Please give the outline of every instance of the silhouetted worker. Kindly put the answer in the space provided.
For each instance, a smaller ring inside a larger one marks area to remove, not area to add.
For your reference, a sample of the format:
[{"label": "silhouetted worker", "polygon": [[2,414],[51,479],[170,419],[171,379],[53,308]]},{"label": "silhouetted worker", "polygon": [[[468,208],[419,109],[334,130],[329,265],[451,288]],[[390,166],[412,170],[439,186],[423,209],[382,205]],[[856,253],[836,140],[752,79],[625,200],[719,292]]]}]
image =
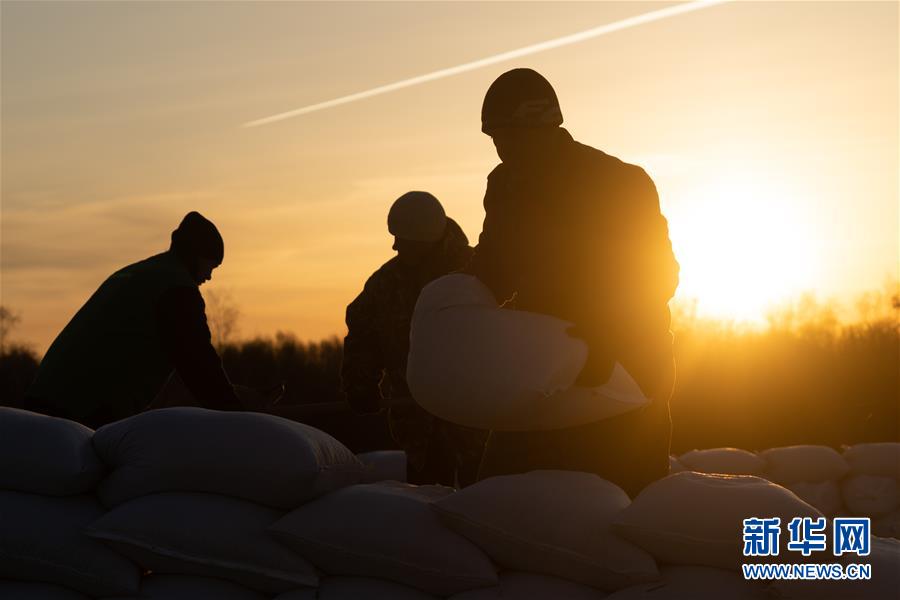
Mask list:
[{"label": "silhouetted worker", "polygon": [[491,137],[502,162],[488,175],[483,230],[468,270],[490,287],[500,303],[511,300],[514,308],[553,315],[573,323],[572,335],[586,340],[590,355],[578,383],[593,386],[605,383],[618,360],[653,401],[644,409],[586,426],[558,431],[491,433],[479,478],[544,468],[593,472],[620,485],[632,496],[648,483],[667,474],[670,425],[668,402],[675,379],[668,303],[677,288],[679,267],[675,260],[654,184],[643,169],[575,141],[561,125],[563,120],[557,97],[548,80],[531,69],[515,69],[501,75],[488,89],[482,108],[482,131]]},{"label": "silhouetted worker", "polygon": [[346,309],[348,333],[345,339],[341,376],[342,388],[351,407],[357,412],[374,413],[387,406],[391,435],[408,456],[408,478],[411,483],[455,485],[457,479],[460,487],[474,482],[483,449],[486,432],[457,426],[432,416],[414,403],[407,385],[406,373],[411,317],[421,289],[432,280],[466,266],[471,256],[471,249],[464,233],[455,221],[447,217],[439,201],[429,193],[414,191],[403,195],[392,205],[388,218],[388,229],[395,238],[393,248],[398,253],[369,277],[362,292]]},{"label": "silhouetted worker", "polygon": [[224,247],[222,238],[214,224],[196,212],[189,212],[172,234],[170,250],[118,270],[109,277],[81,308],[52,343],[41,363],[26,400],[26,409],[76,420],[94,428],[140,412],[152,401],[174,369],[194,397],[206,408],[240,409],[241,405],[212,344],[205,313],[205,305],[198,287],[212,278],[212,271],[223,261]]}]

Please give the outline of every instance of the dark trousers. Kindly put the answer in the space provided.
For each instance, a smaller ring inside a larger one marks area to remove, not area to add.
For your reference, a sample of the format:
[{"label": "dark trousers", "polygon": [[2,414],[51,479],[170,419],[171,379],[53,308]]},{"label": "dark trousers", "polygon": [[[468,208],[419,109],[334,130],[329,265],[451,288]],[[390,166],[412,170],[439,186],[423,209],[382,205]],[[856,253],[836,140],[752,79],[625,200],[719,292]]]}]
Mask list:
[{"label": "dark trousers", "polygon": [[475,482],[482,457],[487,432],[457,425],[431,415],[414,402],[396,405],[389,410],[389,424],[394,441],[407,453],[408,466],[407,473],[408,482],[420,485],[439,484],[451,487],[464,487]]},{"label": "dark trousers", "polygon": [[632,498],[649,483],[668,475],[671,428],[669,401],[674,383],[674,362],[669,351],[668,355],[645,361],[640,365],[625,366],[651,400],[649,404],[637,410],[608,419],[577,427],[548,431],[510,432],[491,432],[478,475],[479,480],[494,476],[528,472],[534,470],[563,470],[593,473],[619,486]]}]

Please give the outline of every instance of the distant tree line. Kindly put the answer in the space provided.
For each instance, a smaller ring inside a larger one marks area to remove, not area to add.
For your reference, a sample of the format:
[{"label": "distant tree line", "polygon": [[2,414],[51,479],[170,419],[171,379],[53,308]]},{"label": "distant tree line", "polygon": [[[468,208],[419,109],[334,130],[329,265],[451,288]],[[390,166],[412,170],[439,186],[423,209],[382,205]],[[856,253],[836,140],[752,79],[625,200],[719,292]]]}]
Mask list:
[{"label": "distant tree line", "polygon": [[[810,443],[836,446],[866,441],[900,441],[900,297],[890,291],[863,295],[857,303],[858,318],[850,324],[838,320],[835,306],[818,303],[810,296],[769,316],[768,326],[758,329],[699,318],[690,310],[676,310],[673,319],[678,375],[671,406],[673,419],[673,452],[678,453],[695,448],[730,446],[754,449],[783,445]],[[283,405],[340,401],[339,380],[342,346],[337,336],[318,342],[303,342],[292,334],[278,333],[274,337],[236,340],[220,334],[219,348],[226,370],[235,383],[264,388],[283,382],[286,386]],[[27,347],[7,340],[16,316],[2,309],[3,339],[0,357],[0,404],[18,406],[38,366],[39,356]],[[220,319],[233,332],[235,323]]]}]

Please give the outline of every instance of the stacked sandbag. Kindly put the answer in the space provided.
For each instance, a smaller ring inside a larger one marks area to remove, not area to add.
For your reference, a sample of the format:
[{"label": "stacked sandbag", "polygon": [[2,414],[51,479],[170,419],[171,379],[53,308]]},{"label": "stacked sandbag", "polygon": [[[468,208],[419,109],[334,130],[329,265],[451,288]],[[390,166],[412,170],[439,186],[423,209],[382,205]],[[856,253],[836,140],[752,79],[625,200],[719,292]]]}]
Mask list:
[{"label": "stacked sandbag", "polygon": [[275,508],[290,509],[330,491],[359,481],[365,468],[352,452],[331,436],[312,427],[273,415],[259,413],[220,411],[189,407],[177,407],[150,411],[101,427],[93,436],[93,445],[99,457],[111,469],[109,474],[99,485],[98,494],[104,505],[111,507],[144,495],[163,492],[206,492],[240,498]]},{"label": "stacked sandbag", "polygon": [[215,578],[178,575],[162,575],[152,574],[142,580],[140,592],[134,595],[105,598],[102,600],[267,600],[271,597],[243,587],[231,582]]},{"label": "stacked sandbag", "polygon": [[900,592],[900,540],[872,536],[870,554],[866,556],[845,555],[828,561],[840,564],[846,568],[847,563],[871,565],[871,580],[835,580],[801,581],[775,580],[771,585],[776,597],[786,600],[881,600],[897,597]]},{"label": "stacked sandbag", "polygon": [[888,515],[900,504],[900,492],[896,479],[884,477],[867,475],[853,475],[846,478],[841,485],[841,491],[844,502],[849,512],[854,515],[876,517]]},{"label": "stacked sandbag", "polygon": [[[612,527],[615,532],[646,551],[662,563],[736,570],[744,560],[742,553],[743,520],[752,517],[764,518],[779,517],[784,524],[796,517],[821,518],[822,514],[785,488],[756,476],[709,474],[682,472],[670,475],[649,485],[615,517]],[[786,547],[786,536],[781,536],[781,545]]]},{"label": "stacked sandbag", "polygon": [[894,513],[900,509],[900,443],[865,443],[847,447],[841,455],[831,447],[806,445],[768,449],[759,454],[767,463],[765,477],[786,487],[829,517],[853,515],[872,518],[874,534],[891,537],[898,535]]},{"label": "stacked sandbag", "polygon": [[858,516],[867,516],[872,518],[873,532],[877,535],[887,537],[900,538],[900,443],[863,443],[846,448],[843,453],[843,457],[849,466],[850,472],[841,483],[841,494],[848,513]]},{"label": "stacked sandbag", "polygon": [[453,489],[440,486],[416,486],[395,481],[350,486],[328,494],[295,510],[271,526],[269,530],[275,537],[307,559],[328,575],[383,579],[437,596],[446,596],[481,587],[496,585],[498,581],[495,569],[488,557],[475,545],[442,525],[430,507],[433,501],[452,495]]},{"label": "stacked sandbag", "polygon": [[[242,590],[269,595],[318,585],[318,573],[309,562],[268,535],[267,528],[292,509],[322,495],[361,480],[366,469],[353,453],[333,438],[311,427],[268,414],[214,411],[197,408],[170,408],[149,411],[102,427],[94,434],[93,445],[110,472],[98,487],[98,496],[111,509],[87,528],[86,533],[153,573],[196,577],[225,582]],[[197,589],[203,586],[203,579],[190,584]]]},{"label": "stacked sandbag", "polygon": [[803,482],[812,483],[841,480],[850,470],[849,466],[842,456],[831,447],[816,445],[796,445],[768,449],[758,453],[766,462],[765,476],[769,480],[782,485],[787,485]]},{"label": "stacked sandbag", "polygon": [[0,598],[12,600],[90,600],[90,597],[58,585],[35,582],[29,582],[6,580],[0,580]]},{"label": "stacked sandbag", "polygon": [[793,446],[773,448],[760,452],[759,456],[766,461],[765,478],[786,487],[828,517],[844,514],[845,510],[839,482],[849,473],[849,466],[842,456],[831,447],[817,445],[798,445]]},{"label": "stacked sandbag", "polygon": [[785,487],[793,492],[804,501],[813,506],[829,518],[846,514],[839,480],[829,480],[819,482],[798,482],[790,484],[785,484]]},{"label": "stacked sandbag", "polygon": [[191,575],[224,579],[248,588],[269,593],[277,593],[304,586],[315,587],[318,583],[318,575],[312,565],[266,534],[267,527],[282,517],[284,512],[244,500],[220,495],[170,492],[140,497],[121,504],[91,524],[85,534],[105,543],[111,548],[152,572]]},{"label": "stacked sandbag", "polygon": [[500,308],[489,289],[474,276],[462,274],[451,274],[438,279],[423,288],[416,305],[411,324],[407,379],[412,394],[426,411],[451,422],[484,430],[511,431],[551,430],[587,424],[640,408],[648,402],[639,387],[621,365],[616,364],[608,383],[596,388],[584,388],[573,385],[587,358],[586,343],[567,334],[571,324],[548,315]]},{"label": "stacked sandbag", "polygon": [[609,596],[605,593],[593,588],[558,578],[530,573],[512,572],[505,572],[500,574],[500,583],[496,586],[467,592],[453,596],[450,600],[545,600],[549,599],[560,600],[601,600]]},{"label": "stacked sandbag", "polygon": [[92,493],[104,470],[91,445],[92,430],[74,422],[11,408],[0,407],[0,578],[3,582],[0,588],[14,591],[0,593],[1,598],[77,598],[81,594],[95,597],[119,594],[133,594],[138,590],[139,571],[133,563],[85,535],[83,529],[103,514],[104,510]]},{"label": "stacked sandbag", "polygon": [[382,481],[390,481],[407,482],[407,454],[401,450],[383,450],[357,454],[357,458],[364,464],[365,470],[361,482],[370,483]]},{"label": "stacked sandbag", "polygon": [[846,448],[842,454],[827,446],[803,445],[774,448],[755,453],[735,448],[720,448],[689,451],[677,457],[670,457],[670,473],[685,471],[739,475],[756,475],[783,486],[828,517],[845,516],[863,516],[872,518],[874,533],[887,537],[900,537],[900,443],[864,443]]},{"label": "stacked sandbag", "polygon": [[890,513],[872,520],[872,529],[875,534],[881,537],[900,539],[900,509],[896,509]]},{"label": "stacked sandbag", "polygon": [[683,454],[677,458],[677,462],[686,470],[704,473],[713,473],[737,475],[762,475],[766,468],[766,462],[754,453],[740,449],[728,447],[702,450],[693,450]]},{"label": "stacked sandbag", "polygon": [[701,566],[666,566],[661,568],[661,578],[657,582],[641,584],[627,588],[606,597],[607,600],[764,600],[772,599],[765,585],[759,582],[745,580],[740,572]]},{"label": "stacked sandbag", "polygon": [[0,489],[52,496],[71,496],[91,492],[103,476],[103,466],[94,451],[91,440],[94,431],[78,423],[14,408],[0,407],[0,485]]},{"label": "stacked sandbag", "polygon": [[299,590],[279,595],[274,600],[437,600],[437,596],[430,595],[413,588],[382,579],[363,577],[328,577],[323,579],[318,589],[314,591],[306,590]]},{"label": "stacked sandbag", "polygon": [[609,525],[631,502],[625,492],[613,484],[593,474],[562,471],[534,471],[529,473],[488,478],[434,502],[432,507],[446,526],[472,541],[505,570],[532,573],[566,580],[602,590],[612,591],[658,578],[657,564],[647,552],[612,533]]},{"label": "stacked sandbag", "polygon": [[848,447],[843,451],[843,457],[849,466],[852,474],[861,475],[881,476],[900,480],[900,443],[894,442],[886,442],[884,443],[863,443]]}]

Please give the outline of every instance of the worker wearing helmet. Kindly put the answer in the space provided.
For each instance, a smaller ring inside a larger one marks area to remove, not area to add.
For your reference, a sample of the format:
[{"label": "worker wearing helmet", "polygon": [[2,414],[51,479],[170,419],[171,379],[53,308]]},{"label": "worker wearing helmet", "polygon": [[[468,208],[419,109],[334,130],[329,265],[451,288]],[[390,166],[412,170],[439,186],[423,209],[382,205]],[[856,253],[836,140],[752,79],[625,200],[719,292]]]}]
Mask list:
[{"label": "worker wearing helmet", "polygon": [[488,175],[483,230],[468,269],[493,290],[498,302],[510,301],[514,308],[553,315],[573,323],[573,335],[587,341],[590,354],[577,383],[588,386],[602,385],[609,377],[616,362],[621,363],[651,400],[646,408],[590,425],[554,432],[493,432],[488,443],[480,477],[542,469],[558,469],[594,472],[618,484],[633,495],[648,483],[667,474],[670,431],[668,403],[675,378],[668,303],[677,288],[679,267],[675,259],[654,183],[643,169],[578,142],[561,126],[563,118],[555,91],[545,78],[531,69],[515,69],[502,74],[487,90],[482,109],[482,131],[491,137],[502,162]]},{"label": "worker wearing helmet", "polygon": [[465,266],[472,255],[467,238],[457,223],[447,216],[437,198],[427,192],[413,191],[403,195],[393,203],[388,216],[388,230],[394,237],[393,249],[398,253],[369,277],[362,291],[346,309],[348,333],[344,341],[343,360],[341,373],[342,389],[351,407],[360,413],[374,413],[386,408],[392,436],[408,456],[408,478],[410,482],[424,484],[465,485],[474,481],[484,444],[485,433],[454,425],[433,417],[415,403],[407,386],[406,371],[411,317],[420,292],[425,285],[435,279]]},{"label": "worker wearing helmet", "polygon": [[199,286],[211,279],[213,270],[224,260],[224,243],[215,225],[197,212],[189,212],[172,233],[170,250],[118,270],[105,281],[75,315],[50,346],[27,393],[26,409],[75,420],[94,428],[137,413],[147,408],[174,370],[197,401],[208,408],[239,409],[241,405],[212,345]]}]

